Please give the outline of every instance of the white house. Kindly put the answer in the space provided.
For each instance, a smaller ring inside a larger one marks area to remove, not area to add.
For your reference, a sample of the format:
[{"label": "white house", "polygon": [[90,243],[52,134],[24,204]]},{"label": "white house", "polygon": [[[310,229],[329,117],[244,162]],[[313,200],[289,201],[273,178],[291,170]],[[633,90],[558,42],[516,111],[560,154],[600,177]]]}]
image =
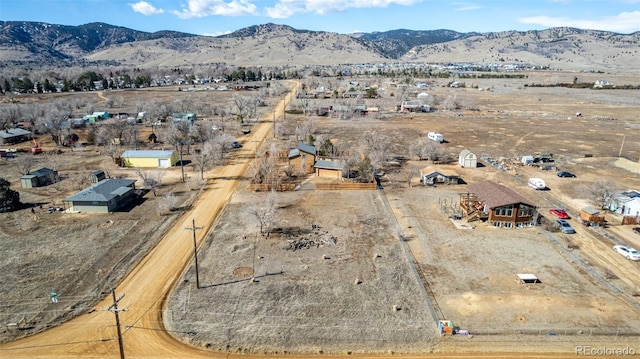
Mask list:
[{"label": "white house", "polygon": [[465,149],[460,152],[459,157],[459,165],[462,167],[469,168],[473,168],[477,167],[477,156],[469,150]]},{"label": "white house", "polygon": [[640,191],[634,190],[629,190],[616,194],[612,202],[609,207],[610,210],[619,214],[626,216],[640,216]]}]

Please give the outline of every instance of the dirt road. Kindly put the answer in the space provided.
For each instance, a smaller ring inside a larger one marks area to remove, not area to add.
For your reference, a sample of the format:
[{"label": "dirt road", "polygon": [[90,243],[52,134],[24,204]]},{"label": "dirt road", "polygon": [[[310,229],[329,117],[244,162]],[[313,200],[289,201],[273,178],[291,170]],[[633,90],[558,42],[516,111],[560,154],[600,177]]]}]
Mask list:
[{"label": "dirt road", "polygon": [[[234,153],[234,157],[229,165],[212,170],[207,175],[209,182],[208,187],[173,229],[169,231],[160,243],[124,280],[116,289],[117,296],[124,295],[118,306],[126,310],[119,313],[127,357],[211,357],[211,353],[193,348],[176,340],[163,330],[162,315],[164,300],[185,268],[190,268],[193,257],[193,233],[185,228],[190,227],[194,219],[197,226],[204,229],[196,231],[196,240],[199,246],[223,207],[229,200],[246,172],[253,155],[253,147],[259,145],[272,130],[272,123],[263,122],[255,127],[250,140],[258,142],[252,146],[248,144]],[[56,357],[104,357],[119,354],[114,314],[106,309],[114,302],[109,295],[91,311],[60,326],[30,337],[0,346],[1,356],[15,358]],[[295,95],[295,88],[292,95],[285,96],[275,108],[275,116],[281,116],[285,108],[285,102]],[[272,113],[264,118],[269,119],[275,117]]]},{"label": "dirt road", "polygon": [[[255,144],[246,143],[244,147],[238,150],[230,164],[208,172],[209,185],[201,196],[142,262],[130,273],[116,289],[117,296],[125,295],[118,303],[118,307],[126,311],[119,312],[121,326],[123,331],[124,354],[129,358],[233,358],[248,357],[243,354],[216,353],[196,348],[177,340],[163,328],[163,314],[164,302],[183,272],[193,266],[193,252],[192,231],[185,229],[191,226],[194,219],[196,226],[204,227],[196,232],[196,242],[200,245],[219,214],[238,186],[249,165],[255,149],[270,132],[272,123],[264,122],[256,126],[248,141],[259,141]],[[109,296],[89,312],[64,324],[31,337],[0,345],[0,356],[10,358],[64,358],[75,357],[90,358],[119,357],[119,351],[114,314],[106,309],[113,303]],[[564,355],[537,353],[496,353],[484,352],[483,348],[490,348],[491,344],[477,348],[477,352],[463,352],[441,353],[432,356],[443,358],[466,358],[477,354],[487,358],[505,358],[574,357],[572,353]],[[379,358],[387,356],[352,353],[340,356],[316,355],[288,357],[320,358],[340,358],[344,357]],[[275,108],[276,117],[281,115],[285,108],[285,101],[293,97],[289,94]],[[394,358],[419,358],[423,355],[388,355]],[[264,118],[269,119],[274,117],[272,112]],[[269,356],[258,356],[265,359]]]}]

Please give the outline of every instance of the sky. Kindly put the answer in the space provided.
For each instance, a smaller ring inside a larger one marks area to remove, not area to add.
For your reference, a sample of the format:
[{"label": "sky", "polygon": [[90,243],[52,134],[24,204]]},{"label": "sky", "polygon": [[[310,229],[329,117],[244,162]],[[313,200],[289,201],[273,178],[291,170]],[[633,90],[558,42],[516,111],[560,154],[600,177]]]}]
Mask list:
[{"label": "sky", "polygon": [[610,31],[626,34],[640,31],[640,0],[487,0],[465,1],[425,0],[0,0],[0,21],[32,21],[74,26],[94,22],[100,22],[146,32],[169,30],[201,35],[217,36],[250,26],[271,23],[286,25],[302,30],[325,31],[346,34],[357,32],[389,31],[398,29],[421,30],[447,29],[462,32],[484,32],[540,30],[561,26]]}]

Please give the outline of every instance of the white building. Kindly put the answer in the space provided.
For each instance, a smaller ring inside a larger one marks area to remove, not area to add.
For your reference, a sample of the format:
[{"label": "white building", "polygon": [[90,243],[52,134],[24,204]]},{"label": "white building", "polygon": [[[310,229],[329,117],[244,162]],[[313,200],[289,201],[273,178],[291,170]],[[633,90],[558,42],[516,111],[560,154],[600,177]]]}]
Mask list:
[{"label": "white building", "polygon": [[640,191],[634,190],[629,190],[616,194],[612,202],[609,206],[609,209],[612,211],[625,216],[640,216]]},{"label": "white building", "polygon": [[469,168],[473,168],[477,167],[477,156],[469,150],[465,149],[460,152],[459,157],[459,165],[462,167]]}]

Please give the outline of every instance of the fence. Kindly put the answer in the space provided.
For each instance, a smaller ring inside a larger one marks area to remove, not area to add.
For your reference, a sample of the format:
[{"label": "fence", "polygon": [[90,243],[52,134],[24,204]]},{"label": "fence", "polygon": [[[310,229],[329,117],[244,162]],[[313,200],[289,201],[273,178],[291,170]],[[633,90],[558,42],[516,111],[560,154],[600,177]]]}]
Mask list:
[{"label": "fence", "polygon": [[[262,184],[250,184],[249,189],[252,191],[270,191],[275,187],[271,184],[264,184],[260,183]],[[285,184],[281,184],[277,185],[276,190],[277,191],[281,192],[288,191],[293,191],[295,188],[295,184],[289,183]]]},{"label": "fence", "polygon": [[377,185],[374,183],[361,183],[339,182],[334,182],[330,183],[318,183],[314,186],[318,190],[373,190],[377,189]]}]

